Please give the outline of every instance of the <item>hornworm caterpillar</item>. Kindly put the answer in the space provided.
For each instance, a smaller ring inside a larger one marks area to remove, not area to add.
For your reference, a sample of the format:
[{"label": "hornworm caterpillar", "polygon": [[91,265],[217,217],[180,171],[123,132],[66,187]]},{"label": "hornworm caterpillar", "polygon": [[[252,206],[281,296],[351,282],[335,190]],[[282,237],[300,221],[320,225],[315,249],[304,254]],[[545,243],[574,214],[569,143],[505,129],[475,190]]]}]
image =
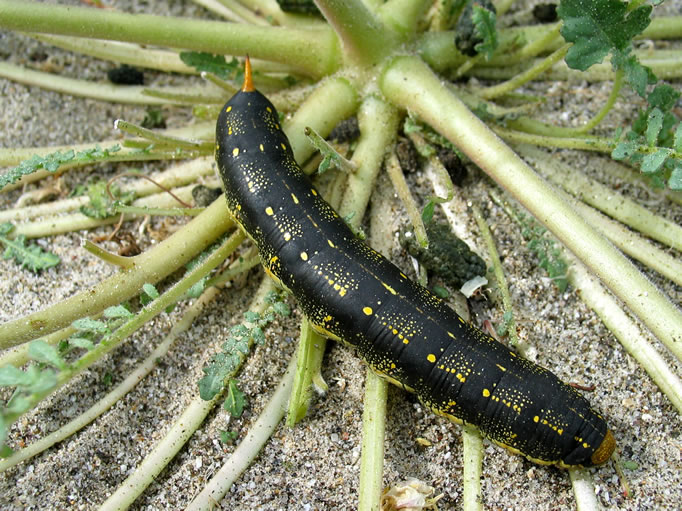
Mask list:
[{"label": "hornworm caterpillar", "polygon": [[229,211],[258,247],[264,268],[281,286],[291,291],[316,330],[329,337],[353,345],[365,361],[381,376],[415,394],[429,409],[455,422],[474,424],[489,439],[540,464],[556,464],[563,467],[598,465],[608,460],[615,448],[615,440],[604,420],[578,391],[560,381],[553,373],[523,358],[463,320],[442,301],[411,280],[383,256],[355,237],[332,207],[324,201],[297,164],[274,107],[267,98],[254,89],[247,58],[244,85],[223,108],[218,118],[216,159],[223,182]]}]

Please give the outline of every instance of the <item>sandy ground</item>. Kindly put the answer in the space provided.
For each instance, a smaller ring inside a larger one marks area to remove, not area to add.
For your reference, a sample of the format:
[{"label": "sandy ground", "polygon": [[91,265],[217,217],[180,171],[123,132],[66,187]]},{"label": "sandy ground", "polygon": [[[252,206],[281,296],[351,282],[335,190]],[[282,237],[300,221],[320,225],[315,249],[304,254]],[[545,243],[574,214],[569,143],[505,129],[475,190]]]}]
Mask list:
[{"label": "sandy ground", "polygon": [[[617,439],[622,459],[637,464],[627,472],[633,497],[624,499],[612,464],[592,471],[599,502],[606,509],[676,509],[682,501],[682,450],[680,417],[669,402],[573,291],[558,292],[534,260],[515,227],[486,196],[487,181],[475,174],[462,190],[463,198],[479,202],[493,228],[512,292],[520,332],[537,350],[536,360],[567,380],[597,387],[588,397],[605,415]],[[195,322],[153,372],[120,402],[83,430],[44,453],[7,471],[0,479],[0,509],[94,509],[110,495],[158,441],[196,393],[202,367],[244,309],[262,275],[252,272],[246,288],[225,291]],[[242,510],[261,509],[332,510],[353,509],[357,500],[364,365],[349,349],[332,343],[326,357],[323,376],[331,386],[326,396],[316,398],[308,417],[294,429],[280,426],[256,462],[241,477],[220,504],[223,509]],[[185,507],[234,449],[219,442],[219,429],[238,431],[241,440],[271,394],[295,348],[300,316],[295,316],[269,329],[267,345],[257,348],[239,377],[250,406],[240,420],[230,420],[221,409],[213,411],[201,428],[135,504],[132,509],[179,509]],[[462,499],[462,453],[460,428],[426,411],[414,397],[392,387],[389,391],[384,482],[391,485],[408,477],[419,478],[443,494],[440,509],[458,509]],[[98,141],[116,136],[112,124],[117,117],[140,123],[145,109],[80,99],[0,80],[0,147],[35,146]],[[116,271],[79,248],[80,239],[110,232],[108,227],[91,232],[80,232],[38,241],[62,257],[62,264],[37,276],[8,261],[0,261],[0,322],[40,309],[89,287]],[[177,321],[186,304],[169,314],[164,314],[13,427],[10,437],[13,445],[28,444],[74,418],[110,390],[105,374],[116,384],[124,378]],[[568,474],[562,470],[538,466],[486,442],[482,484],[486,509],[572,509],[575,505]],[[28,65],[101,81],[110,64],[65,53],[16,35],[0,31],[0,58]],[[543,90],[549,99],[543,109],[546,118],[570,105],[571,121],[580,122],[597,110],[609,92],[608,85],[553,83]],[[623,186],[620,191],[638,197],[664,217],[682,222],[682,207],[656,202],[638,187]],[[603,159],[565,151],[561,157],[598,175]],[[474,322],[500,319],[499,308],[480,302],[474,306]],[[201,10],[178,1],[152,7],[177,15],[193,15]],[[397,224],[404,216],[390,191],[372,208],[392,211]],[[682,290],[651,272],[647,273],[676,303],[682,302]],[[91,177],[87,170],[65,174],[62,185],[68,190]],[[191,114],[182,109],[165,109],[170,125],[178,125]],[[0,195],[1,209],[12,207],[21,194],[17,191]],[[396,246],[388,255],[406,270],[412,268]],[[464,216],[462,223],[476,240],[479,234],[472,217]],[[145,3],[116,3],[123,10],[149,10]],[[98,167],[98,172],[109,177],[128,165]],[[154,243],[146,232],[139,241],[144,248]],[[149,73],[148,79],[162,84],[169,79]],[[620,122],[616,114],[605,121],[610,128]],[[424,185],[424,177],[414,176],[415,189]],[[417,443],[418,437],[432,442],[427,448]],[[680,13],[680,1],[667,8]],[[619,114],[631,119],[633,109]],[[624,103],[631,109],[636,98]],[[672,365],[682,375],[679,363]]]}]

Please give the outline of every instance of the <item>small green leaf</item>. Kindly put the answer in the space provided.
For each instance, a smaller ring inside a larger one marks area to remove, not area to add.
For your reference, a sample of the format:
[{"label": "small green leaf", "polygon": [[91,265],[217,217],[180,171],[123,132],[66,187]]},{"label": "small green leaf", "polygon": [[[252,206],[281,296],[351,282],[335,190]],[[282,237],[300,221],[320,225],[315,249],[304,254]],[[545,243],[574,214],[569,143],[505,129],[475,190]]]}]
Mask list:
[{"label": "small green leaf", "polygon": [[289,307],[286,303],[282,302],[277,302],[273,304],[273,310],[279,315],[284,317],[288,317],[291,313],[291,311]]},{"label": "small green leaf", "polygon": [[641,164],[641,168],[642,172],[650,174],[658,171],[661,166],[669,155],[671,150],[664,148],[660,148],[657,152],[645,155],[643,159]]},{"label": "small green leaf", "polygon": [[233,417],[237,418],[241,416],[243,412],[245,404],[245,395],[237,386],[236,380],[230,379],[228,386],[228,394],[223,405],[225,410],[227,410]]},{"label": "small green leaf", "polygon": [[64,361],[56,348],[44,341],[39,339],[30,343],[28,351],[29,356],[34,360],[53,366],[61,370],[65,369],[67,366],[66,362]]},{"label": "small green leaf", "polygon": [[55,254],[45,251],[36,244],[27,245],[25,235],[19,235],[12,239],[6,237],[15,227],[10,223],[0,224],[0,242],[6,247],[3,256],[4,260],[13,259],[23,267],[25,267],[35,272],[55,266],[60,263],[60,258]]},{"label": "small green leaf", "polygon": [[202,369],[205,374],[203,378],[199,382],[200,397],[207,402],[212,399],[221,392],[224,386],[224,380],[230,372],[230,369],[215,362],[210,365]]},{"label": "small green leaf", "polygon": [[260,318],[260,314],[257,313],[249,310],[244,313],[244,317],[247,322],[252,323],[254,324],[258,322]]},{"label": "small green leaf", "polygon": [[71,325],[79,331],[92,332],[99,334],[105,334],[110,332],[109,328],[106,323],[98,320],[94,320],[90,318],[82,318],[74,321]]},{"label": "small green leaf", "polygon": [[659,134],[663,125],[663,120],[664,116],[662,111],[657,108],[653,108],[649,114],[647,118],[647,126],[646,130],[645,135],[646,140],[649,146],[655,146],[658,139]]},{"label": "small green leaf", "polygon": [[432,292],[437,296],[443,299],[447,299],[449,297],[449,293],[447,289],[441,286],[433,286],[432,288]]},{"label": "small green leaf", "polygon": [[620,141],[617,145],[613,150],[611,154],[611,157],[616,160],[621,160],[625,159],[629,157],[636,152],[637,148],[637,143],[633,141]]},{"label": "small green leaf", "polygon": [[81,348],[85,349],[89,351],[94,348],[94,343],[90,340],[86,338],[79,337],[69,338],[68,344],[76,348]]},{"label": "small green leaf", "polygon": [[425,223],[429,223],[431,220],[433,216],[435,209],[435,204],[433,201],[429,201],[424,208],[422,212],[422,221]]},{"label": "small green leaf", "polygon": [[667,84],[658,84],[647,97],[648,102],[652,107],[656,107],[665,112],[669,112],[675,105],[679,99],[681,94],[679,91]]},{"label": "small green leaf", "polygon": [[220,438],[221,442],[226,443],[228,444],[233,442],[238,436],[238,432],[234,431],[220,430]]},{"label": "small green leaf", "polygon": [[639,464],[636,462],[628,460],[629,461],[624,461],[622,464],[624,469],[631,470],[635,470],[639,468]]},{"label": "small green leaf", "polygon": [[134,316],[125,306],[121,305],[118,305],[109,307],[103,311],[103,315],[107,318],[111,319],[116,318],[129,318]]},{"label": "small green leaf", "polygon": [[156,299],[160,296],[160,294],[153,284],[145,283],[142,287],[142,292],[140,296],[140,300],[142,305],[146,305]]},{"label": "small green leaf", "polygon": [[26,386],[32,384],[32,378],[25,372],[11,365],[0,367],[0,386]]},{"label": "small green leaf", "polygon": [[230,77],[235,77],[242,68],[235,57],[228,63],[223,55],[215,55],[204,52],[180,52],[179,56],[183,63],[200,71],[204,71],[212,73],[221,78],[226,79]]},{"label": "small green leaf", "polygon": [[680,122],[677,126],[674,137],[674,143],[673,145],[676,152],[682,153],[682,122]]},{"label": "small green leaf", "polygon": [[678,162],[672,171],[670,177],[668,181],[668,186],[673,190],[682,190],[682,163]]}]

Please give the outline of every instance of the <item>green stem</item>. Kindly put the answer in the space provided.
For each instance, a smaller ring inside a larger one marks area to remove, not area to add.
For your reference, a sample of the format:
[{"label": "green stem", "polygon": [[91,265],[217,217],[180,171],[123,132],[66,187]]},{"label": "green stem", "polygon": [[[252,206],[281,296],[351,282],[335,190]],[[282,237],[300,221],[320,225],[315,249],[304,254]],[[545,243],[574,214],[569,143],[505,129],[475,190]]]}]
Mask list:
[{"label": "green stem", "polygon": [[309,30],[272,27],[259,27],[250,25],[142,14],[130,14],[113,11],[80,7],[55,5],[25,1],[0,0],[0,28],[15,30],[113,40],[186,49],[221,54],[244,55],[292,64],[307,74],[317,77],[329,74],[339,66],[340,60],[335,35],[327,29]]},{"label": "green stem", "polygon": [[363,404],[362,454],[361,458],[358,503],[357,510],[362,511],[375,511],[380,500],[382,487],[384,448],[386,402],[387,398],[387,384],[371,369],[367,367],[365,383],[365,392]]},{"label": "green stem", "polygon": [[677,308],[637,270],[633,264],[590,226],[541,178],[457,99],[425,64],[415,57],[397,57],[387,66],[379,80],[380,88],[393,103],[416,113],[459,148],[503,188],[508,191],[607,284],[655,334],[664,343],[680,357],[682,352],[682,316]]},{"label": "green stem", "polygon": [[212,243],[232,225],[223,201],[218,199],[203,213],[194,219],[184,228],[146,252],[134,258],[136,264],[132,269],[120,272],[94,286],[48,308],[5,323],[0,326],[0,348],[7,348],[50,333],[65,327],[78,318],[95,315],[110,306],[118,304],[138,294],[144,283],[155,283],[172,273]]},{"label": "green stem", "polygon": [[483,99],[491,99],[509,93],[524,84],[536,78],[542,73],[564,58],[571,44],[567,43],[550,55],[508,81],[492,86],[483,89],[479,94]]},{"label": "green stem", "polygon": [[350,214],[355,213],[350,223],[355,227],[359,226],[370,198],[376,178],[380,169],[387,148],[392,147],[397,129],[399,119],[397,110],[382,99],[370,95],[362,104],[358,112],[358,119],[361,135],[351,160],[357,167],[357,171],[349,175],[347,187],[341,204],[339,208],[339,214],[344,217]]},{"label": "green stem", "polygon": [[364,4],[361,0],[317,0],[316,4],[338,36],[343,47],[345,57],[350,60],[353,64],[361,66],[370,66],[380,61],[394,48],[398,41],[395,33],[387,29],[382,23]]},{"label": "green stem", "polygon": [[479,431],[474,426],[462,426],[462,432],[464,465],[463,482],[463,500],[462,507],[464,511],[483,511],[481,484],[483,455],[483,440]]}]

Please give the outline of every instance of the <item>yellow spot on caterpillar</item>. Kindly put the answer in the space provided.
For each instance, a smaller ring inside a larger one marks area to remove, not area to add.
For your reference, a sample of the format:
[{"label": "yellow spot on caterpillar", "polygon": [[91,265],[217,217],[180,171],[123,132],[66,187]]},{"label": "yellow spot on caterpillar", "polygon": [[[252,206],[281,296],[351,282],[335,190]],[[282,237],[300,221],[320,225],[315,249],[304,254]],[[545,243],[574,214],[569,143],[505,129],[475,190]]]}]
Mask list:
[{"label": "yellow spot on caterpillar", "polygon": [[296,195],[292,193],[291,196],[295,204],[299,204],[299,200],[297,199]]},{"label": "yellow spot on caterpillar", "polygon": [[328,322],[332,320],[332,316],[331,315],[327,315],[323,320],[323,322]]},{"label": "yellow spot on caterpillar", "polygon": [[387,284],[383,282],[382,283],[382,284],[388,291],[394,295],[397,295],[397,293],[392,287]]},{"label": "yellow spot on caterpillar", "polygon": [[232,110],[232,106],[228,106],[226,109],[226,113],[231,111]]},{"label": "yellow spot on caterpillar", "polygon": [[447,331],[449,332],[447,332],[450,337],[454,339],[455,338],[457,337],[453,334],[454,333]]},{"label": "yellow spot on caterpillar", "polygon": [[485,397],[490,397],[490,391],[488,389],[484,388],[482,394]]},{"label": "yellow spot on caterpillar", "polygon": [[398,330],[397,329],[393,329],[392,332],[395,336],[396,335],[398,334]]},{"label": "yellow spot on caterpillar", "polygon": [[239,155],[239,148],[234,148],[232,152],[233,156],[235,157]]},{"label": "yellow spot on caterpillar", "polygon": [[259,144],[259,148],[262,153],[264,151],[264,147],[263,144]]},{"label": "yellow spot on caterpillar", "polygon": [[341,288],[339,291],[339,295],[343,297],[344,296],[346,295],[347,289],[345,288]]},{"label": "yellow spot on caterpillar", "polygon": [[557,430],[557,433],[560,435],[562,435],[564,430],[561,428]]},{"label": "yellow spot on caterpillar", "polygon": [[407,344],[405,345],[409,344],[410,340],[408,338],[404,338],[403,340],[403,344]]},{"label": "yellow spot on caterpillar", "polygon": [[230,125],[228,128],[228,135],[232,135],[233,134],[232,129],[232,128]]},{"label": "yellow spot on caterpillar", "polygon": [[316,190],[315,189],[311,189],[311,191],[312,195],[317,196],[318,194]]},{"label": "yellow spot on caterpillar", "polygon": [[373,311],[371,307],[365,307],[362,309],[365,314],[369,316],[370,315],[374,312]]},{"label": "yellow spot on caterpillar", "polygon": [[308,255],[305,251],[300,253],[300,257],[303,261],[307,261],[308,259]]},{"label": "yellow spot on caterpillar", "polygon": [[496,365],[500,370],[505,371],[506,371],[506,368],[500,365],[501,364],[496,364]]},{"label": "yellow spot on caterpillar", "polygon": [[286,150],[286,145],[283,143],[280,144],[280,145],[283,150]]},{"label": "yellow spot on caterpillar", "polygon": [[291,234],[289,232],[285,232],[283,236],[285,241],[289,241],[291,238]]},{"label": "yellow spot on caterpillar", "polygon": [[405,279],[407,279],[407,277],[404,273],[400,272],[400,276]]},{"label": "yellow spot on caterpillar", "polygon": [[434,363],[436,360],[436,358],[434,354],[431,354],[427,355],[427,360],[432,363]]},{"label": "yellow spot on caterpillar", "polygon": [[584,448],[588,448],[591,446],[588,443],[584,442],[582,443],[584,444],[582,444]]},{"label": "yellow spot on caterpillar", "polygon": [[335,247],[334,243],[330,240],[328,239],[327,241],[329,246],[333,248],[335,248]]},{"label": "yellow spot on caterpillar", "polygon": [[270,265],[272,265],[276,263],[278,259],[278,257],[277,256],[273,256],[270,260]]},{"label": "yellow spot on caterpillar", "polygon": [[459,321],[464,324],[466,324],[464,320],[460,317],[458,317]]},{"label": "yellow spot on caterpillar", "polygon": [[267,112],[272,113],[272,111],[270,107],[268,106],[267,105],[266,110]]},{"label": "yellow spot on caterpillar", "polygon": [[273,209],[272,208],[268,206],[265,210],[265,211],[268,216],[272,216],[274,213]]},{"label": "yellow spot on caterpillar", "polygon": [[335,283],[334,288],[336,291],[340,291],[341,287],[339,284],[336,284]]}]

